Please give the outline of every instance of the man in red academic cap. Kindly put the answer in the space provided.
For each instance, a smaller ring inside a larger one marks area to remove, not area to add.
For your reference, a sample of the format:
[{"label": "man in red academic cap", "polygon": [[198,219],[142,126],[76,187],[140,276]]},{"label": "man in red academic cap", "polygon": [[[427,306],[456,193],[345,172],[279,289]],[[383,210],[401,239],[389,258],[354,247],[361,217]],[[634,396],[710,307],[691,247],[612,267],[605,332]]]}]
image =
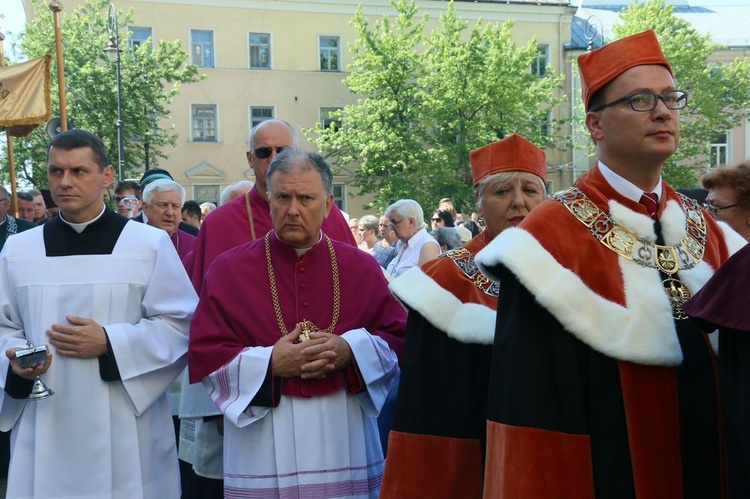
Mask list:
[{"label": "man in red academic cap", "polygon": [[743,242],[733,231],[716,223],[694,202],[678,194],[660,178],[664,163],[678,148],[680,112],[689,97],[674,83],[672,71],[652,30],[616,41],[578,57],[587,127],[595,144],[598,163],[568,190],[552,196],[518,226],[503,232],[477,258],[480,267],[501,283],[490,380],[485,481],[485,498],[718,498],[723,488],[714,353],[706,336],[683,314],[682,305]]},{"label": "man in red academic cap", "polygon": [[406,313],[390,292],[380,266],[373,258],[350,244],[333,240],[321,228],[333,205],[331,168],[319,154],[290,150],[282,152],[269,166],[267,174],[268,192],[273,230],[258,239],[218,255],[205,276],[190,336],[189,369],[191,382],[203,381],[212,399],[224,415],[224,497],[248,496],[339,497],[377,497],[384,463],[376,419],[398,370],[397,356],[402,350]]},{"label": "man in red academic cap", "polygon": [[391,290],[408,308],[407,339],[402,373],[380,498],[482,498],[487,391],[499,287],[478,270],[473,257],[502,231],[517,225],[546,198],[546,159],[543,151],[522,137],[515,134],[471,152],[471,163],[478,214],[486,220],[487,228],[459,249],[450,251],[420,267],[413,267],[391,283]]}]

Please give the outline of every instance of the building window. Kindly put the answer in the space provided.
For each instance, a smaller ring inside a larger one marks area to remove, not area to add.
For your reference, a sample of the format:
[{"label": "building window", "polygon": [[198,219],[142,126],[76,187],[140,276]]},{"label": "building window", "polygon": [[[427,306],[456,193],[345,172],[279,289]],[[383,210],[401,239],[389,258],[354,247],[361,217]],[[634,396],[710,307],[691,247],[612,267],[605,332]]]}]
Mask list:
[{"label": "building window", "polygon": [[720,134],[715,137],[710,144],[709,163],[709,167],[712,168],[719,165],[726,165],[728,160],[728,134],[724,133],[725,134]]},{"label": "building window", "polygon": [[198,142],[217,142],[217,106],[208,104],[195,104],[191,106],[192,128],[192,140]]},{"label": "building window", "polygon": [[198,203],[210,202],[216,204],[218,207],[221,187],[217,184],[208,184],[206,185],[193,185],[193,199]]},{"label": "building window", "polygon": [[264,121],[274,118],[274,107],[250,107],[250,124],[251,128],[255,126]]},{"label": "building window", "polygon": [[333,184],[333,202],[337,205],[340,210],[345,211],[345,184]]},{"label": "building window", "polygon": [[205,67],[210,68],[214,67],[214,58],[213,31],[207,30],[190,30],[191,56],[191,63],[201,67]]},{"label": "building window", "polygon": [[536,59],[532,64],[531,70],[532,74],[542,77],[546,75],[549,62],[549,45],[538,45],[538,54]]},{"label": "building window", "polygon": [[320,36],[319,40],[320,52],[320,71],[340,71],[340,36]]},{"label": "building window", "polygon": [[339,107],[320,107],[320,123],[323,129],[327,129],[332,126],[335,126],[337,130],[340,127],[341,121],[340,117],[332,117],[332,114],[343,109]]},{"label": "building window", "polygon": [[249,54],[250,58],[249,65],[251,69],[271,69],[270,38],[270,34],[262,33],[249,33]]},{"label": "building window", "polygon": [[547,139],[551,138],[552,134],[552,117],[551,112],[548,111],[544,117],[539,123],[539,132],[541,136]]},{"label": "building window", "polygon": [[145,43],[150,39],[152,39],[152,28],[148,27],[142,27],[130,26],[128,30],[130,34],[128,41],[128,46],[130,49],[134,49],[140,46]]}]

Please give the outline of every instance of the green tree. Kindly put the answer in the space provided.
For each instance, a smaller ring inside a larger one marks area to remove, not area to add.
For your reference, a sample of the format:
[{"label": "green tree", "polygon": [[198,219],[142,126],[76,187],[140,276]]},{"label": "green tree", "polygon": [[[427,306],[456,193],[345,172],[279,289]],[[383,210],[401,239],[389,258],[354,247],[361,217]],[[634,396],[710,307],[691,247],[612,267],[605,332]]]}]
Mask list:
[{"label": "green tree", "polygon": [[459,209],[470,209],[472,202],[469,151],[512,133],[519,133],[541,145],[548,139],[543,131],[547,110],[560,102],[557,90],[561,87],[563,76],[536,76],[529,70],[539,54],[535,39],[520,48],[511,39],[512,22],[501,25],[477,23],[466,36],[469,24],[458,17],[452,1],[440,18],[440,27],[425,35],[426,15],[417,20],[418,7],[414,1],[392,0],[391,4],[397,14],[393,20],[385,16],[371,27],[359,9],[352,22],[359,38],[350,47],[352,54],[351,74],[343,82],[360,99],[356,104],[347,106],[339,114],[339,125],[323,130],[320,126],[308,131],[317,133],[316,143],[323,153],[335,159],[338,167],[353,173],[354,183],[363,193],[375,193],[374,207],[381,208],[398,198],[413,198],[426,207],[436,206],[440,197],[451,196]]},{"label": "green tree", "polygon": [[[159,41],[155,47],[150,43],[145,43],[136,48],[128,48],[129,32],[124,28],[133,22],[133,9],[126,12],[118,12],[119,38],[121,55],[122,106],[125,165],[125,177],[141,175],[135,170],[143,163],[147,142],[151,166],[157,166],[159,158],[166,158],[164,148],[175,144],[177,137],[173,124],[165,124],[169,117],[169,104],[179,91],[181,84],[197,82],[203,78],[196,66],[187,64],[188,55],[182,48],[179,41]],[[85,129],[100,136],[106,145],[112,165],[117,165],[117,90],[114,64],[107,61],[104,51],[108,41],[107,12],[108,0],[88,0],[77,9],[61,16],[62,25],[67,114],[77,128]],[[18,177],[36,186],[46,186],[46,150],[49,140],[42,125],[28,137],[14,140],[14,150]],[[21,59],[32,59],[54,51],[54,28],[46,0],[34,0],[33,7],[36,15],[27,27],[15,49]],[[59,116],[58,87],[56,62],[54,58],[51,73],[52,116]],[[2,171],[0,175],[7,181],[7,171]]]},{"label": "green tree", "polygon": [[689,103],[687,108],[681,112],[681,138],[678,150],[665,167],[664,178],[676,187],[691,187],[698,184],[698,177],[706,165],[711,139],[739,125],[750,113],[750,61],[746,58],[738,58],[727,64],[707,62],[711,54],[727,47],[710,42],[710,35],[703,36],[687,21],[681,19],[674,14],[674,7],[663,0],[649,0],[642,3],[637,2],[620,12],[621,23],[614,26],[614,35],[619,38],[653,28],[672,67],[677,87],[689,93]]}]

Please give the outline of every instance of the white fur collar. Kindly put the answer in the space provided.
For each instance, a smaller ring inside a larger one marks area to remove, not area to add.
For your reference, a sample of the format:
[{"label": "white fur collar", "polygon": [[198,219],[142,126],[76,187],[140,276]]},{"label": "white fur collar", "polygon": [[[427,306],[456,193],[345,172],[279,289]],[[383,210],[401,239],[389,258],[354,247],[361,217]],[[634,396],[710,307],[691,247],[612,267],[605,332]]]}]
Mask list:
[{"label": "white fur collar", "polygon": [[484,305],[473,303],[464,303],[451,293],[442,287],[418,267],[413,267],[391,282],[390,287],[392,293],[404,303],[420,314],[433,325],[451,337],[465,343],[492,344],[494,339],[496,316],[496,311]]},{"label": "white fur collar", "polygon": [[[672,317],[671,307],[661,284],[661,277],[656,269],[644,267],[620,256],[618,260],[624,284],[625,306],[605,299],[587,287],[579,277],[559,263],[531,234],[520,228],[512,228],[504,231],[476,256],[475,260],[482,272],[493,278],[491,268],[499,264],[506,266],[549,312],[558,319],[565,328],[582,341],[601,353],[618,359],[642,364],[671,366],[680,364],[683,357]],[[645,239],[656,240],[650,217],[633,211],[614,201],[609,201],[612,220]],[[685,215],[678,202],[669,200],[660,220],[666,244],[676,244],[685,234]],[[697,292],[715,271],[705,262],[701,261],[693,268],[679,273],[680,279],[692,293]]]}]

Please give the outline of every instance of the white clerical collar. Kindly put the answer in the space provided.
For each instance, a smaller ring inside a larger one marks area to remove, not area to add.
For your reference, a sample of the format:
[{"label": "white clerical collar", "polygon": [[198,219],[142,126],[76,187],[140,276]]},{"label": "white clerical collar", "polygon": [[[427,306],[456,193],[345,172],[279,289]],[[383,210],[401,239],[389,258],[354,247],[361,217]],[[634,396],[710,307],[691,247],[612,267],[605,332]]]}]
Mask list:
[{"label": "white clerical collar", "polygon": [[98,216],[91,220],[86,222],[80,223],[72,223],[65,220],[63,216],[65,214],[60,210],[59,217],[60,219],[78,233],[82,233],[85,228],[99,219],[104,213],[106,209],[106,205],[103,205],[102,209]]},{"label": "white clerical collar", "polygon": [[[319,238],[317,242],[310,247],[304,248],[293,248],[299,258],[300,258],[308,251],[313,247],[316,246],[323,238],[323,234],[321,229],[319,233]],[[277,239],[278,241],[278,235],[277,235],[274,230],[274,235]]]},{"label": "white clerical collar", "polygon": [[[645,192],[644,191],[612,170],[601,161],[599,161],[598,166],[605,179],[615,191],[629,199],[630,199],[638,203]],[[662,179],[660,174],[659,181],[656,186],[651,192],[652,193],[657,195],[658,199],[661,199],[662,195]]]}]

